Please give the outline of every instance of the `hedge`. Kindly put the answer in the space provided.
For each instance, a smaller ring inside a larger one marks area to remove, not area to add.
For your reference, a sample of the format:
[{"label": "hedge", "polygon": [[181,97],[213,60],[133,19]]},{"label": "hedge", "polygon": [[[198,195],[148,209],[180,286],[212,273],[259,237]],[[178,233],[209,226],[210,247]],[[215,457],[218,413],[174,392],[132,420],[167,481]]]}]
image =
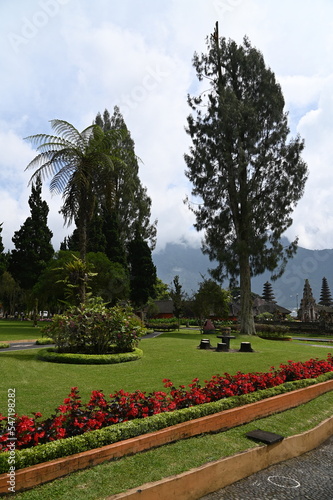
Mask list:
[{"label": "hedge", "polygon": [[134,361],[141,358],[143,356],[143,352],[141,349],[135,348],[132,352],[103,355],[86,354],[64,353],[58,353],[52,348],[48,348],[39,350],[36,357],[40,360],[45,361],[58,363],[79,364],[113,364]]},{"label": "hedge", "polygon": [[146,325],[145,323],[146,328],[151,329],[158,331],[169,331],[178,329],[178,320],[174,318],[167,318],[163,319],[151,319],[147,320]]},{"label": "hedge", "polygon": [[[128,421],[98,430],[91,431],[81,435],[60,440],[17,451],[15,457],[15,463],[16,469],[20,469],[48,461],[86,451],[145,434],[163,429],[170,426],[216,413],[288,392],[333,379],[333,372],[328,372],[314,379],[304,379],[290,382],[271,388],[244,395],[232,397],[213,402],[169,412],[157,414],[146,418]],[[9,452],[5,452],[0,455],[0,473],[8,473],[8,462]]]}]

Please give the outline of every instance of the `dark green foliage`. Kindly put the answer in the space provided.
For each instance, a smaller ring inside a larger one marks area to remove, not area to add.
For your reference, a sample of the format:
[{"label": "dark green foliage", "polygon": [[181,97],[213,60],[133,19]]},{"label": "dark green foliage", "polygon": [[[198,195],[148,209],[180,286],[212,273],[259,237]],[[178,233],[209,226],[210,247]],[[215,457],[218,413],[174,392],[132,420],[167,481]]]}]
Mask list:
[{"label": "dark green foliage", "polygon": [[9,256],[4,253],[4,247],[1,232],[2,234],[3,226],[2,228],[3,224],[2,222],[0,225],[0,277],[2,276],[4,272],[7,268],[7,263],[8,257]]},{"label": "dark green foliage", "polygon": [[161,280],[162,279],[157,278],[156,280],[155,289],[155,299],[158,300],[169,300],[170,298],[170,293],[168,285]]},{"label": "dark green foliage", "polygon": [[194,296],[193,307],[196,315],[202,325],[204,320],[208,318],[211,315],[228,318],[229,312],[230,293],[222,289],[217,283],[210,279],[205,279],[199,284],[199,288]]},{"label": "dark green foliage", "polygon": [[240,277],[241,301],[241,331],[245,334],[254,333],[251,299],[251,276],[263,273],[266,268],[273,272],[279,266],[276,276],[281,274],[287,261],[296,251],[297,240],[285,247],[281,242],[282,233],[292,224],[291,213],[302,195],[307,177],[307,167],[301,157],[304,146],[301,138],[289,139],[289,131],[282,92],[273,72],[266,67],[262,54],[244,37],[243,46],[219,37],[217,25],[215,32],[207,41],[207,53],[200,56],[195,53],[193,62],[199,80],[208,80],[212,88],[198,96],[187,98],[193,114],[188,117],[188,132],[192,139],[193,145],[185,158],[187,165],[186,175],[193,184],[192,194],[200,198],[202,203],[191,208],[196,216],[196,229],[205,231],[203,251],[219,264],[211,273],[219,281],[227,277]]},{"label": "dark green foliage", "polygon": [[156,272],[156,268],[153,263],[151,251],[146,241],[137,233],[135,237],[128,245],[128,260],[130,268],[130,298],[133,305],[140,308],[148,302],[149,297],[154,298],[156,281],[157,277]]},{"label": "dark green foliage", "polygon": [[[110,262],[104,253],[94,253],[92,252],[87,254],[86,259],[88,264],[95,275],[89,280],[90,292],[93,296],[99,296],[112,305],[114,305],[118,300],[127,299],[129,295],[129,276],[126,270],[119,264]],[[34,289],[34,293],[38,298],[41,309],[46,308],[54,313],[62,309],[66,300],[64,285],[65,273],[65,267],[73,258],[73,252],[61,250],[55,255],[41,275],[39,280]],[[77,251],[74,255],[78,257]]]},{"label": "dark green foliage", "polygon": [[178,329],[178,320],[174,318],[159,318],[157,319],[151,319],[147,320],[145,324],[148,329],[152,329],[156,331],[170,331]]},{"label": "dark green foliage", "polygon": [[185,295],[183,291],[182,290],[182,286],[179,281],[179,277],[180,276],[176,275],[173,280],[173,288],[171,288],[170,295],[173,301],[173,312],[174,316],[178,319],[178,324],[183,311],[183,302],[185,299]]},{"label": "dark green foliage", "polygon": [[0,278],[0,299],[2,303],[5,314],[7,313],[13,316],[18,306],[22,301],[22,290],[12,276],[8,271],[4,271],[4,272]]},{"label": "dark green foliage", "polygon": [[290,338],[289,333],[289,327],[287,326],[282,325],[264,324],[256,324],[256,327],[257,335],[262,338]]},{"label": "dark green foliage", "polygon": [[87,254],[87,261],[92,267],[96,275],[91,280],[90,284],[92,293],[95,296],[99,296],[111,305],[115,305],[120,300],[127,300],[129,296],[130,285],[129,274],[127,268],[116,261],[111,261],[105,253],[99,252],[95,253],[91,252]]},{"label": "dark green foliage", "polygon": [[15,246],[11,254],[9,264],[9,270],[11,274],[24,290],[30,290],[37,282],[39,277],[54,253],[51,241],[53,235],[47,225],[47,220],[49,209],[47,203],[41,199],[41,181],[39,175],[36,179],[36,183],[32,185],[31,195],[29,197],[30,215],[26,220],[19,230],[15,232],[12,240]]},{"label": "dark green foliage", "polygon": [[[110,211],[102,207],[95,214],[87,226],[87,252],[103,252],[108,258],[112,262],[118,263],[126,268],[127,265],[125,248],[120,238],[119,222],[115,210]],[[62,249],[77,252],[79,251],[79,235],[77,227],[70,236],[66,238],[62,244]]]},{"label": "dark green foliage", "polygon": [[[135,146],[119,108],[115,105],[112,117],[106,109],[102,117],[99,112],[96,118],[95,123],[101,127],[106,132],[112,130],[124,130],[126,133],[119,140],[117,145],[121,162],[116,162],[113,174],[113,180],[115,192],[114,205],[114,209],[110,214],[104,213],[105,222],[104,233],[107,228],[107,226],[112,223],[110,219],[114,218],[115,222],[112,224],[117,224],[118,236],[124,247],[132,238],[134,233],[138,231],[143,239],[148,242],[150,247],[154,248],[156,240],[156,228],[157,220],[150,224],[151,206],[151,200],[147,194],[146,188],[142,186],[139,176],[139,168],[138,159],[134,154]],[[108,237],[108,246],[112,242]],[[113,260],[109,254],[109,258]]]}]

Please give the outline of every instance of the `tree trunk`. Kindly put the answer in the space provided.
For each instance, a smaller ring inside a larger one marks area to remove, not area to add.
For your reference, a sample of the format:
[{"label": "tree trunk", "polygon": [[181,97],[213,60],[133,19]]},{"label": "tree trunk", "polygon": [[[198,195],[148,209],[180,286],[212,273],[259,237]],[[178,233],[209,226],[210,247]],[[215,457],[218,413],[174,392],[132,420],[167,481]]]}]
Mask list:
[{"label": "tree trunk", "polygon": [[[80,212],[77,226],[79,234],[79,243],[80,259],[84,262],[86,262],[87,244],[87,219],[84,205],[80,210]],[[79,280],[78,296],[80,304],[84,304],[86,301],[86,277],[82,276]]]},{"label": "tree trunk", "polygon": [[241,303],[240,324],[240,334],[252,335],[256,334],[254,320],[252,303],[251,286],[251,277],[249,259],[247,251],[242,250],[240,256],[240,299]]}]

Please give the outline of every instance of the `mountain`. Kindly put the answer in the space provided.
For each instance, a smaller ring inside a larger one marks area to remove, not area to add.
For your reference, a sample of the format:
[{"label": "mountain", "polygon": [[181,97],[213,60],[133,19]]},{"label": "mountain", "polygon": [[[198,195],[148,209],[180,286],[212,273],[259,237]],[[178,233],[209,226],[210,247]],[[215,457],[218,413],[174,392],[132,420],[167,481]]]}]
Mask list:
[{"label": "mountain", "polygon": [[[305,279],[309,280],[315,300],[319,302],[323,277],[326,277],[331,291],[333,292],[333,260],[333,249],[317,250],[310,250],[300,247],[293,259],[289,260],[284,273],[277,281],[270,280],[271,272],[266,272],[252,279],[252,291],[261,296],[263,291],[263,286],[266,281],[271,281],[275,299],[279,305],[291,310],[298,308],[302,297]],[[215,267],[214,262],[210,262],[208,257],[202,253],[200,248],[194,248],[184,244],[168,243],[162,251],[153,251],[153,260],[156,267],[158,276],[166,285],[171,285],[174,278],[177,274],[184,291],[191,295],[198,289],[198,283],[210,277],[208,269]],[[229,283],[225,282],[223,286],[227,289]]]}]

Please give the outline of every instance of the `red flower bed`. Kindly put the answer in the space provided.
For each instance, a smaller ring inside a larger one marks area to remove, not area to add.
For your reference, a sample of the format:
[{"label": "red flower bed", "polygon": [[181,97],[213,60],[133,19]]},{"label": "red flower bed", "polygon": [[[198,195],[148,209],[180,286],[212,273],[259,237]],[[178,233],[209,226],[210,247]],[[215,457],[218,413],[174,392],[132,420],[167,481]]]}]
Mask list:
[{"label": "red flower bed", "polygon": [[168,412],[197,405],[276,386],[289,381],[311,378],[315,378],[324,373],[333,371],[333,360],[330,353],[326,360],[311,359],[306,362],[294,362],[290,361],[286,364],[281,364],[277,370],[273,367],[266,373],[251,373],[245,374],[238,371],[234,376],[226,373],[222,376],[215,375],[201,387],[197,378],[192,381],[188,386],[182,385],[177,389],[169,379],[163,379],[164,386],[169,389],[169,393],[158,391],[148,394],[138,391],[131,393],[122,390],[110,395],[110,400],[106,399],[102,391],[92,391],[89,403],[82,403],[77,387],[73,387],[70,394],[56,410],[54,415],[44,420],[40,412],[33,413],[33,417],[15,415],[13,419],[0,414],[0,452],[8,451],[14,438],[17,450],[68,437],[133,419],[146,417],[163,412]]}]

